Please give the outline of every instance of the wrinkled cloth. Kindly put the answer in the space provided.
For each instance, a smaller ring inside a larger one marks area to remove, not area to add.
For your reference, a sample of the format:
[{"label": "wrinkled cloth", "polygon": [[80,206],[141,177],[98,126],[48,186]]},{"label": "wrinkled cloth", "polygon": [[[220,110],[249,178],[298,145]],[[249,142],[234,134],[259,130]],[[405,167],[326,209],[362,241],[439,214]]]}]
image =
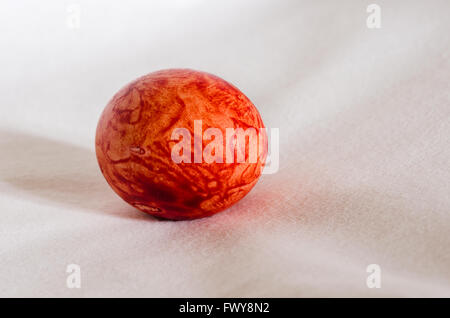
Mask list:
[{"label": "wrinkled cloth", "polygon": [[[381,9],[381,28],[368,28],[366,21],[370,14],[365,1],[116,1],[42,2],[9,0],[3,4],[0,22],[0,82],[0,296],[7,297],[337,297],[450,297],[450,36],[449,1],[375,1]],[[131,207],[113,192],[100,173],[94,151],[95,126],[106,103],[121,87],[139,76],[164,68],[191,68],[216,74],[241,89],[256,105],[267,127],[279,129],[279,168],[276,173],[263,175],[254,189],[244,199],[226,211],[205,219],[178,222],[158,220]],[[79,265],[81,288],[68,288],[69,264]],[[380,288],[368,288],[369,264],[379,265]]]}]

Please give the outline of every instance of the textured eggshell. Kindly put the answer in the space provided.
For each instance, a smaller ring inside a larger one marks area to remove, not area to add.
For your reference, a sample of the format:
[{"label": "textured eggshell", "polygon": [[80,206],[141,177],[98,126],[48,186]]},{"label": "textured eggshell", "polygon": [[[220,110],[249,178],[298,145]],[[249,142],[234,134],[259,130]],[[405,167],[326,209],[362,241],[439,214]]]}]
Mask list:
[{"label": "textured eggshell", "polygon": [[[127,85],[116,94],[105,108],[98,123],[96,135],[96,153],[102,173],[113,190],[128,203],[142,211],[159,217],[178,220],[198,218],[211,215],[227,208],[245,196],[257,182],[263,168],[267,152],[267,138],[263,130],[264,143],[260,145],[257,163],[205,163],[175,163],[171,156],[171,149],[179,141],[171,140],[172,131],[176,128],[188,128],[194,140],[194,120],[202,120],[202,132],[211,127],[220,129],[225,139],[226,128],[264,128],[263,122],[257,110],[247,97],[235,87],[217,76],[202,72],[184,69],[173,69],[154,72],[140,78]],[[203,140],[203,148],[211,141]]]}]

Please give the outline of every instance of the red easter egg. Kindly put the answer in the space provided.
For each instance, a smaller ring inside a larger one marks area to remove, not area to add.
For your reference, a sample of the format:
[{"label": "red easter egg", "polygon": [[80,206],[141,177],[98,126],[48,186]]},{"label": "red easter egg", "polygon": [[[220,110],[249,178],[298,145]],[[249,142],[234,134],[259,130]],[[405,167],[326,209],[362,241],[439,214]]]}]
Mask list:
[{"label": "red easter egg", "polygon": [[120,90],[107,105],[100,118],[96,134],[96,153],[99,165],[105,178],[114,191],[128,203],[142,211],[158,217],[177,220],[205,217],[223,210],[240,200],[253,188],[262,172],[267,152],[267,137],[262,120],[256,108],[246,96],[234,86],[219,77],[207,73],[185,69],[170,69],[151,73],[132,82]]}]

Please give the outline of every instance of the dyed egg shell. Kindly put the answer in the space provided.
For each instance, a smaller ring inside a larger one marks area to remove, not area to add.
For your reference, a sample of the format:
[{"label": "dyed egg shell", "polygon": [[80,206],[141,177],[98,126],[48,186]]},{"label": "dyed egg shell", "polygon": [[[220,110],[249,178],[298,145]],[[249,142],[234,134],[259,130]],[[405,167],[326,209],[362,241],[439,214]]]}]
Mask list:
[{"label": "dyed egg shell", "polygon": [[[142,211],[158,217],[177,220],[200,218],[214,214],[227,208],[241,199],[253,188],[262,172],[267,152],[267,137],[262,120],[256,108],[246,96],[235,87],[217,76],[202,72],[185,69],[171,69],[151,73],[132,82],[119,91],[108,104],[101,115],[96,132],[96,153],[99,165],[105,178],[114,191],[128,203]],[[231,129],[257,132],[258,141],[256,158],[251,156],[250,136],[245,137],[245,142],[237,143],[238,137],[227,139],[227,128]],[[223,134],[222,140],[216,135],[207,138],[206,133],[210,127]],[[228,153],[233,153],[234,161],[225,160]],[[223,159],[219,160],[221,153],[219,145],[223,146]],[[213,141],[217,142],[215,148],[207,145]],[[179,147],[182,142],[185,147],[191,145],[191,149]],[[237,158],[240,150],[242,155],[240,162]],[[175,133],[181,129],[184,135]],[[210,151],[209,161],[206,152]]]}]

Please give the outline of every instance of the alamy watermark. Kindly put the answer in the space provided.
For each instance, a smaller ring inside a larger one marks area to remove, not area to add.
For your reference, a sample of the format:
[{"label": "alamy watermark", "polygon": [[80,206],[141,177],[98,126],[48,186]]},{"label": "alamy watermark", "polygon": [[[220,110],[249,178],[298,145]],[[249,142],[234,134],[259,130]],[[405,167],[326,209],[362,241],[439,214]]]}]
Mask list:
[{"label": "alamy watermark", "polygon": [[366,272],[371,274],[366,278],[366,284],[368,288],[381,288],[381,269],[380,265],[376,264],[371,264],[367,266],[366,271]]},{"label": "alamy watermark", "polygon": [[76,288],[78,289],[81,288],[81,268],[79,265],[75,264],[68,264],[66,268],[66,273],[70,274],[66,277],[66,286],[71,289]]},{"label": "alamy watermark", "polygon": [[67,15],[66,18],[66,27],[72,30],[79,29],[81,25],[81,8],[80,4],[72,3],[74,4],[69,4],[66,8]]},{"label": "alamy watermark", "polygon": [[[225,128],[225,137],[222,129],[209,127],[204,132],[202,120],[194,120],[194,132],[193,136],[188,128],[175,128],[172,132],[171,137],[171,141],[178,141],[172,148],[171,153],[172,161],[177,164],[184,163],[224,163],[228,164],[235,163],[256,163],[260,161],[266,160],[266,166],[263,173],[268,174],[274,173],[278,171],[279,163],[279,132],[278,128],[274,128],[270,129],[269,139],[266,128]],[[268,151],[268,145],[270,139],[270,154]],[[209,143],[203,148],[204,141]]]},{"label": "alamy watermark", "polygon": [[377,4],[369,4],[366,10],[368,14],[369,13],[370,13],[366,21],[367,28],[372,29],[377,29],[381,28],[381,7]]}]

